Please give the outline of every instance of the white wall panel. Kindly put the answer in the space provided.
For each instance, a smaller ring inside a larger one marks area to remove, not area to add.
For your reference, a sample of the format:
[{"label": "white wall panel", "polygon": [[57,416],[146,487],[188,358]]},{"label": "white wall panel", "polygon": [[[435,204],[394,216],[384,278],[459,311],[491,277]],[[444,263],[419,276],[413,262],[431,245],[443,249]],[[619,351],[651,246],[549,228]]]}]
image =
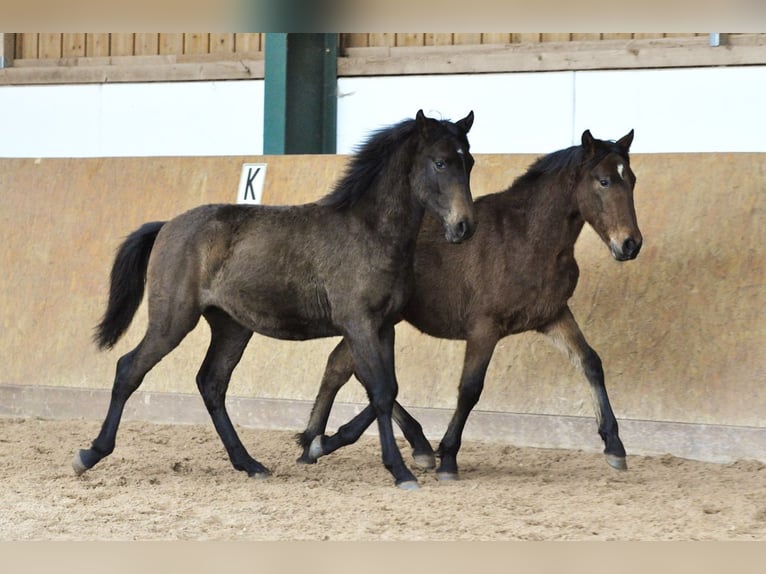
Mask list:
[{"label": "white wall panel", "polygon": [[[577,143],[586,127],[598,138],[616,139],[632,128],[637,132],[632,151],[639,153],[666,152],[766,152],[766,66],[744,67],[460,75],[341,78],[338,83],[338,153],[350,153],[374,130],[413,116],[420,107],[432,117],[459,119],[472,109],[477,116],[470,136],[474,153],[544,153]],[[61,157],[195,155],[261,155],[263,148],[263,80],[243,81],[0,87],[0,107],[3,111],[0,157]]]},{"label": "white wall panel", "polygon": [[616,138],[635,127],[636,135],[632,151],[639,153],[722,152],[766,152],[766,114],[763,110],[766,100],[766,66],[734,67],[620,71],[578,72],[575,77],[575,137],[588,127],[596,137]]},{"label": "white wall panel", "polygon": [[4,110],[0,143],[0,157],[63,157],[196,155],[261,155],[263,148],[263,81],[231,81],[227,82],[205,82],[23,86],[0,87],[0,109]]},{"label": "white wall panel", "polygon": [[455,120],[463,117],[472,109],[475,114],[475,122],[470,135],[472,153],[481,153],[542,151],[558,146],[569,145],[573,119],[573,72],[559,72],[555,73],[532,73],[358,78],[343,78],[339,79],[338,130],[338,152],[348,153],[365,138],[369,131],[414,116],[421,107],[428,116]]}]

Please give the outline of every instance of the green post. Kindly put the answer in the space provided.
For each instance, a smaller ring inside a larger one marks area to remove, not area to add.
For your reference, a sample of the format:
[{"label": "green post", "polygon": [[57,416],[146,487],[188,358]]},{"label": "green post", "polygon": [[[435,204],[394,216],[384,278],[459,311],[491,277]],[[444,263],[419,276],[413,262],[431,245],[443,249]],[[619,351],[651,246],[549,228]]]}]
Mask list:
[{"label": "green post", "polygon": [[265,56],[264,133],[264,154],[297,154],[336,153],[337,95],[337,34],[303,33],[267,33],[266,37]]}]

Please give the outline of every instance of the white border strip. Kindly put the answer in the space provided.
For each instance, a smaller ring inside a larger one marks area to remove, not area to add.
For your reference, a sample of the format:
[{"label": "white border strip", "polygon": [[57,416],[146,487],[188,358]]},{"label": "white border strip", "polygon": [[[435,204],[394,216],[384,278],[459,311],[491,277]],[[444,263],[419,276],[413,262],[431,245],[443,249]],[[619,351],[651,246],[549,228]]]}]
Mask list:
[{"label": "white border strip", "polygon": [[[766,428],[619,419],[621,437],[629,455],[668,455],[707,462],[728,463],[745,459],[756,460],[766,463]],[[597,434],[595,419],[582,417],[477,411],[472,413],[464,433],[464,440],[502,442],[521,447],[574,449],[589,452],[600,452],[603,446]],[[63,419],[100,419],[105,415],[111,392],[104,389],[15,385],[0,385],[0,417]],[[278,430],[301,431],[308,419],[312,403],[308,401],[236,397],[228,397],[227,406],[234,423],[245,427]],[[126,405],[124,419],[164,424],[212,424],[199,395],[144,392],[138,391]],[[430,441],[438,441],[449,421],[451,409],[411,408],[410,412],[418,419]],[[328,427],[331,432],[363,409],[361,404],[335,403]],[[367,434],[376,433],[374,425]]]}]

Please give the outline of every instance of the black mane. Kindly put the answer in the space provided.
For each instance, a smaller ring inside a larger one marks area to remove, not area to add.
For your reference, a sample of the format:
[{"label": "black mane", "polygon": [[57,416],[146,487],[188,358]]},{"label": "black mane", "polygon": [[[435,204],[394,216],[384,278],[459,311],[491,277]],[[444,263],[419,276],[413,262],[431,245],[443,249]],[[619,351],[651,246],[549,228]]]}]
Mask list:
[{"label": "black mane", "polygon": [[335,185],[332,191],[319,200],[318,204],[339,208],[353,205],[366,190],[371,187],[374,180],[382,171],[392,154],[398,149],[400,145],[412,136],[416,128],[415,120],[409,119],[389,127],[384,128],[372,133],[364,143],[357,148],[343,176]]},{"label": "black mane", "polygon": [[[356,150],[342,178],[336,182],[332,191],[318,201],[320,205],[330,206],[338,209],[351,206],[372,186],[375,179],[384,169],[390,159],[403,144],[417,131],[416,120],[408,119],[374,132]],[[468,145],[466,134],[457,126],[448,120],[440,120],[439,125],[447,132],[436,135],[434,139],[445,136],[451,136],[459,139],[467,151]]]}]

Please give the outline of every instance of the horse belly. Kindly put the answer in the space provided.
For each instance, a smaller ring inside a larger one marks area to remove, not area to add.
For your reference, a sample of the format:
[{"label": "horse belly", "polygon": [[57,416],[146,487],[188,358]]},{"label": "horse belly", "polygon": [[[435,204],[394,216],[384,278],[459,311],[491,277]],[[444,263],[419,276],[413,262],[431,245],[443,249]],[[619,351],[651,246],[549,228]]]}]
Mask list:
[{"label": "horse belly", "polygon": [[268,279],[254,280],[250,282],[224,285],[208,298],[207,304],[221,308],[239,323],[260,334],[274,338],[290,340],[304,340],[340,335],[339,331],[332,321],[329,307],[319,289],[294,285],[278,281],[278,275],[273,275]]}]

